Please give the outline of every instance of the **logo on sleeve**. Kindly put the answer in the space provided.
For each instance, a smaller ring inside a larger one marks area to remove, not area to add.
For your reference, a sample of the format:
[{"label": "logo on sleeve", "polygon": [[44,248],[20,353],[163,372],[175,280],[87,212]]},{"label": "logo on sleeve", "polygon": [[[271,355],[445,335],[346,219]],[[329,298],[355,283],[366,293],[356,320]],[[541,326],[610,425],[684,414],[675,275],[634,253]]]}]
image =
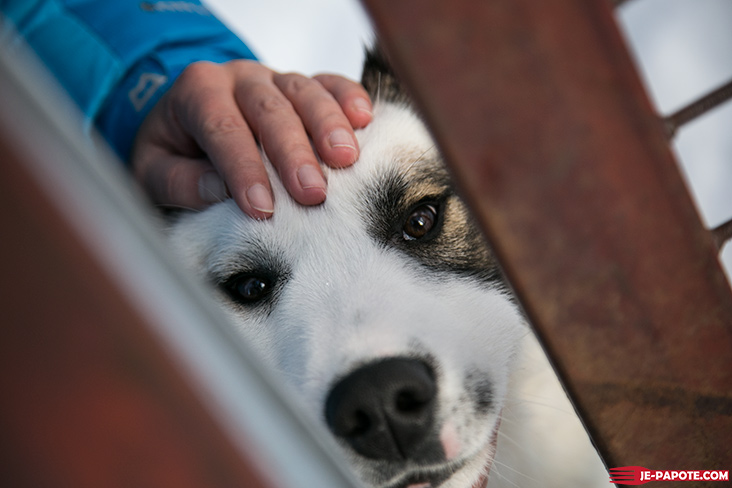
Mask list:
[{"label": "logo on sleeve", "polygon": [[136,111],[141,111],[159,88],[167,82],[168,78],[163,75],[155,73],[143,73],[140,77],[137,84],[129,93],[129,98]]},{"label": "logo on sleeve", "polygon": [[195,3],[184,1],[166,1],[150,2],[146,1],[140,3],[140,8],[146,12],[172,12],[193,13],[201,15],[211,15],[209,11],[202,5]]}]

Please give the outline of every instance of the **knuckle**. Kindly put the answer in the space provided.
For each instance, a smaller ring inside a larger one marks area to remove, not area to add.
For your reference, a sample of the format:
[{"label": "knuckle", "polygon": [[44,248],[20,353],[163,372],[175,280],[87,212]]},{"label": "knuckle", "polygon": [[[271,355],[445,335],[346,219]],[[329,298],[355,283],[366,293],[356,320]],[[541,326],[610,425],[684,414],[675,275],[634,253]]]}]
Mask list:
[{"label": "knuckle", "polygon": [[271,93],[266,93],[259,96],[255,97],[254,108],[255,113],[259,116],[283,113],[284,112],[288,112],[292,110],[292,106],[286,98]]},{"label": "knuckle", "polygon": [[246,130],[248,127],[242,118],[232,115],[221,115],[217,114],[208,117],[201,122],[201,132],[204,138],[209,138],[220,135],[224,135],[232,133],[239,132]]},{"label": "knuckle", "polygon": [[348,131],[352,131],[352,130],[340,106],[323,114],[318,120],[318,125],[321,130],[330,132],[336,129],[341,128]]},{"label": "knuckle", "polygon": [[299,167],[304,164],[317,164],[317,160],[313,151],[312,146],[303,143],[290,141],[286,146],[282,146],[277,148],[272,151],[272,164],[280,170]]},{"label": "knuckle", "polygon": [[321,87],[320,83],[313,79],[294,73],[280,75],[277,79],[277,83],[284,94],[290,97],[296,97],[310,94],[315,89]]},{"label": "knuckle", "polygon": [[292,156],[292,160],[309,160],[314,158],[314,154],[312,146],[308,144],[298,142],[293,144],[290,148],[289,152]]},{"label": "knuckle", "polygon": [[352,92],[356,93],[365,92],[365,90],[361,84],[355,81],[339,75],[329,74],[320,74],[313,77],[330,91],[341,92]]},{"label": "knuckle", "polygon": [[213,73],[219,69],[218,65],[214,63],[206,61],[200,61],[191,64],[186,67],[178,77],[178,83],[185,84],[189,84],[197,85],[210,79]]},{"label": "knuckle", "polygon": [[222,65],[235,71],[237,75],[241,77],[243,76],[260,75],[265,76],[269,74],[271,70],[262,65],[260,62],[246,59],[232,59]]}]

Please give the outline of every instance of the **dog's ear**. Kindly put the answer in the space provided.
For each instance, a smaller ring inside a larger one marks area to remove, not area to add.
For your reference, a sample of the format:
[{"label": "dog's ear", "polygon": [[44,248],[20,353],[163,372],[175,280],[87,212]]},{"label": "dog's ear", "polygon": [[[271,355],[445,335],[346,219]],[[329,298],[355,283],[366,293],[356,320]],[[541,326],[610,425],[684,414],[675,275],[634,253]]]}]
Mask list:
[{"label": "dog's ear", "polygon": [[362,83],[371,97],[372,101],[384,101],[398,103],[411,104],[410,97],[396,76],[387,57],[377,44],[371,48],[366,50],[366,53],[362,76]]}]

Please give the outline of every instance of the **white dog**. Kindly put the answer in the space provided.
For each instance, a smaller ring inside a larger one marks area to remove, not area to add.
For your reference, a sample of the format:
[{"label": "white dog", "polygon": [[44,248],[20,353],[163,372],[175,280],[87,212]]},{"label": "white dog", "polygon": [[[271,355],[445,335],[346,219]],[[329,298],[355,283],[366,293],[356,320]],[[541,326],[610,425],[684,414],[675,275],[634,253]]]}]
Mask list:
[{"label": "white dog", "polygon": [[[193,269],[219,286],[221,300],[244,336],[278,370],[297,392],[307,410],[320,420],[338,441],[358,476],[369,486],[387,488],[517,486],[552,486],[545,478],[554,476],[540,460],[547,445],[562,443],[560,439],[538,441],[540,432],[531,432],[532,423],[522,417],[512,381],[513,372],[526,370],[518,365],[520,346],[529,332],[523,316],[505,284],[495,259],[454,188],[430,135],[380,56],[368,55],[363,79],[375,102],[373,123],[358,133],[362,157],[351,169],[325,170],[330,184],[327,202],[314,208],[296,205],[273,176],[277,208],[272,219],[258,222],[243,215],[231,199],[199,213],[185,214],[174,223],[170,236],[175,247]],[[574,452],[563,469],[573,472],[584,470]],[[560,410],[582,432],[565,399]],[[556,481],[568,487],[568,477]]]}]

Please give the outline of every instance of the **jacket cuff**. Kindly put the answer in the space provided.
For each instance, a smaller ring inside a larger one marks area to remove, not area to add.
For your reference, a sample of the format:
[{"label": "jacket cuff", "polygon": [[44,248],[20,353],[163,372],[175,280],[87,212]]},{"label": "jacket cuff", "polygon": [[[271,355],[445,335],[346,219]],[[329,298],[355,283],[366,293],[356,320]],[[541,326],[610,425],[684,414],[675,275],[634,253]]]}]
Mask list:
[{"label": "jacket cuff", "polygon": [[124,162],[129,163],[133,143],[141,124],[152,108],[172,85],[177,78],[188,65],[198,61],[207,61],[221,63],[236,59],[258,60],[249,48],[232,34],[233,39],[227,39],[223,44],[214,42],[204,47],[181,44],[162,48],[142,59],[130,68],[111,91],[95,120],[96,127],[117,154]]}]

